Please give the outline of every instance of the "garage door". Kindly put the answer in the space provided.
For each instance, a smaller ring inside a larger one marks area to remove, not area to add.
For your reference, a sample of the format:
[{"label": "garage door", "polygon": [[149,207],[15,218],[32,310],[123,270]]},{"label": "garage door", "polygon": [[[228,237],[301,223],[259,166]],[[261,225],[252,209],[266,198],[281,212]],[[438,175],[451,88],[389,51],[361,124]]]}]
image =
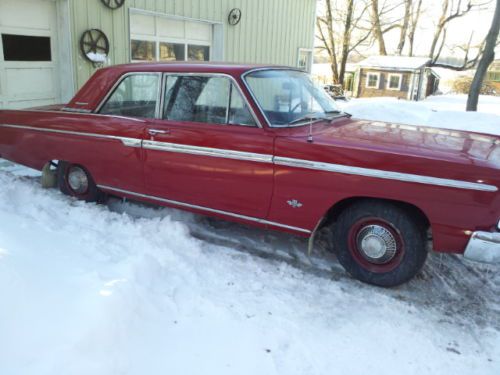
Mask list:
[{"label": "garage door", "polygon": [[56,21],[56,6],[55,1],[47,0],[0,0],[0,108],[21,108],[51,104],[60,101],[56,59],[57,54]]},{"label": "garage door", "polygon": [[214,27],[212,23],[170,18],[167,16],[157,16],[132,12],[130,18],[131,61],[207,61],[211,60],[212,54],[212,43],[214,31]]}]

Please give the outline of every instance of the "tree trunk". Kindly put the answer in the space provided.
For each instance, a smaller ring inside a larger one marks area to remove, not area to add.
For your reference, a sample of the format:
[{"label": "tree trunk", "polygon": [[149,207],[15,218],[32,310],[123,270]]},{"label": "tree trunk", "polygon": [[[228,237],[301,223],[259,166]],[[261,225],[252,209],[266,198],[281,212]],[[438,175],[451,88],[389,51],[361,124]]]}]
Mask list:
[{"label": "tree trunk", "polygon": [[400,33],[400,37],[399,42],[397,48],[397,55],[401,55],[405,44],[406,38],[407,33],[410,19],[410,15],[412,0],[405,0],[405,13]]},{"label": "tree trunk", "polygon": [[332,9],[330,0],[326,0],[327,14],[328,36],[330,42],[331,54],[330,59],[331,57],[331,65],[333,82],[338,84],[339,78],[337,60],[337,55],[334,35],[333,32],[333,20]]},{"label": "tree trunk", "polygon": [[344,82],[345,70],[348,56],[350,48],[351,36],[351,29],[352,19],[354,4],[354,0],[347,0],[347,9],[346,16],[344,24],[344,31],[342,43],[342,47],[340,67],[339,74],[339,83],[343,86]]},{"label": "tree trunk", "polygon": [[409,57],[413,56],[414,42],[415,34],[420,17],[421,11],[422,0],[418,0],[417,7],[412,9],[411,24],[409,28],[408,36],[409,46]]},{"label": "tree trunk", "polygon": [[485,40],[485,47],[474,76],[468,96],[466,111],[477,111],[477,106],[481,87],[488,68],[494,59],[496,42],[498,38],[500,26],[500,0],[496,0],[496,6],[494,15],[490,29]]},{"label": "tree trunk", "polygon": [[429,59],[430,57],[434,63],[438,59],[436,58],[435,57],[435,52],[438,42],[443,30],[446,23],[447,14],[449,6],[449,0],[443,0],[442,7],[442,12],[435,31],[431,45],[431,47],[429,53]]},{"label": "tree trunk", "polygon": [[379,55],[387,55],[383,32],[382,31],[379,12],[378,0],[371,0],[373,30],[375,34],[375,37],[378,43],[379,49]]}]

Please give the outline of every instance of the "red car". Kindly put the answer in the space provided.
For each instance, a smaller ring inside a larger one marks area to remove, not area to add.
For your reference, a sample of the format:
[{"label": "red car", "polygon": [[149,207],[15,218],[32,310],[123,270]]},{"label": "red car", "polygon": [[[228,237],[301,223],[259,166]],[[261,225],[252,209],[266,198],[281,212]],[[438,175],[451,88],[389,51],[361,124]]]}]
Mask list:
[{"label": "red car", "polygon": [[430,237],[434,251],[465,254],[470,259],[495,262],[500,261],[500,138],[489,135],[398,124],[356,120],[339,110],[323,89],[314,85],[306,73],[288,67],[182,63],[131,64],[99,69],[67,105],[21,110],[0,110],[0,157],[41,170],[45,179],[53,173],[49,165],[57,165],[57,184],[63,193],[88,201],[99,201],[107,193],[156,203],[309,237],[312,245],[317,230],[325,226],[331,227],[333,250],[346,270],[358,280],[382,286],[393,286],[403,283],[418,273],[426,259]]}]

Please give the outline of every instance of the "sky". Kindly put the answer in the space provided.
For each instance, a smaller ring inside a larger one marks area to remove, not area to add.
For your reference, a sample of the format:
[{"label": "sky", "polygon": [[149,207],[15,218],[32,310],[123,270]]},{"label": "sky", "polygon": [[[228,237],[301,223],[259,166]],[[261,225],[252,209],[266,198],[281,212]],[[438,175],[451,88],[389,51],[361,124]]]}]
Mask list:
[{"label": "sky", "polygon": [[[466,15],[450,22],[448,27],[446,47],[443,51],[442,56],[454,56],[459,57],[464,54],[458,49],[454,48],[457,45],[463,45],[467,43],[473,31],[473,40],[472,45],[478,45],[485,37],[491,25],[495,5],[495,1],[491,0],[489,4],[485,5],[485,9],[472,11]],[[426,56],[429,52],[430,46],[435,29],[436,24],[441,12],[441,0],[424,0],[423,5],[423,11],[420,19],[419,26],[415,39],[415,55]],[[384,35],[387,48],[389,54],[394,51],[399,39],[399,29],[396,29]],[[377,54],[378,48],[376,44],[372,48],[364,52],[367,54]],[[402,15],[405,7],[401,6],[393,13],[396,18],[398,12]],[[318,11],[321,15],[323,0],[318,5]],[[386,0],[387,3],[398,3],[402,0]],[[344,0],[332,0],[342,4]],[[477,2],[483,0],[472,0]],[[380,0],[381,5],[384,2]]]}]

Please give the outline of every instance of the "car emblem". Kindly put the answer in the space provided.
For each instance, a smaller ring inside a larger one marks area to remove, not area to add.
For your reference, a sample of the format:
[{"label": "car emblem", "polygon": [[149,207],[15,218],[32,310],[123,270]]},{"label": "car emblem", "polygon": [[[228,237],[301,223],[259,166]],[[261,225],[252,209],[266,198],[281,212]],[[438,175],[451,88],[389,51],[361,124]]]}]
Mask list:
[{"label": "car emblem", "polygon": [[294,208],[298,208],[302,207],[302,203],[295,199],[291,200],[288,200],[287,203]]}]

